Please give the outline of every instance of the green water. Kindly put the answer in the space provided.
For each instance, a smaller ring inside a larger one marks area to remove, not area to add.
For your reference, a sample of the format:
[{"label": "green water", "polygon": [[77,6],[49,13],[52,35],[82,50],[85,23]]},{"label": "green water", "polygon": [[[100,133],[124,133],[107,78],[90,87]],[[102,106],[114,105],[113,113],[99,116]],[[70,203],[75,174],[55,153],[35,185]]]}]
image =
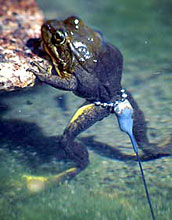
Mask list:
[{"label": "green water", "polygon": [[[1,147],[0,152],[0,220],[130,220],[147,220],[151,217],[137,163],[131,160],[127,160],[127,154],[131,154],[132,150],[127,136],[119,131],[115,117],[112,116],[98,123],[79,136],[86,137],[94,136],[94,140],[120,150],[126,154],[126,158],[120,159],[117,154],[111,155],[88,145],[90,157],[90,164],[85,170],[72,180],[49,188],[41,192],[34,194],[28,193],[22,178],[23,174],[43,176],[54,175],[71,165],[57,160],[56,145],[56,136],[61,134],[71,116],[83,100],[70,93],[57,90],[45,85],[41,85],[27,90],[0,95],[0,109],[1,113],[0,126]],[[101,31],[107,40],[114,44],[122,51],[124,58],[124,66],[123,83],[124,87],[130,90],[144,112],[148,128],[148,136],[151,142],[159,143],[167,141],[172,134],[172,125],[171,121],[172,115],[172,97],[171,93],[172,77],[172,27],[172,4],[170,0],[148,0],[142,1],[130,0],[108,0],[104,1],[92,0],[80,0],[47,1],[38,0],[47,18],[66,17],[73,14],[81,17],[88,25]],[[172,216],[172,157],[168,156],[153,160],[142,162],[156,218],[160,220],[170,220]]]}]

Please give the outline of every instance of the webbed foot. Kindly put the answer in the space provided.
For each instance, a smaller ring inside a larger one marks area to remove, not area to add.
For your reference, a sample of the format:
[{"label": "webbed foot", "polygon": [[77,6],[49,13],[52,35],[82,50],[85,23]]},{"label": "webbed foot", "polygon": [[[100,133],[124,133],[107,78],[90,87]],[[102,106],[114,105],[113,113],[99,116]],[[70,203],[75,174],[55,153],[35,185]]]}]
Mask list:
[{"label": "webbed foot", "polygon": [[22,177],[26,182],[26,186],[29,192],[34,193],[40,192],[46,189],[48,185],[49,186],[53,186],[54,184],[58,184],[76,175],[77,173],[77,168],[73,167],[75,168],[70,168],[56,175],[55,175],[48,177],[39,176],[23,175]]}]

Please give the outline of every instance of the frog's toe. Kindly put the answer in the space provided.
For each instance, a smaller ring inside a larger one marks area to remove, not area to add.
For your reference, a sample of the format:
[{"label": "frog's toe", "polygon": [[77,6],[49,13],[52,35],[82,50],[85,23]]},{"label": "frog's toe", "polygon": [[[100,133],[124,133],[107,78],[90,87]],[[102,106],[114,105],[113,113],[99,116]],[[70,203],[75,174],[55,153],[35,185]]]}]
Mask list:
[{"label": "frog's toe", "polygon": [[40,73],[31,68],[29,68],[25,71],[31,72],[36,76],[40,75],[38,74]]},{"label": "frog's toe", "polygon": [[38,69],[38,71],[36,71],[33,69],[29,69],[29,71],[30,71],[35,75],[39,77],[39,76],[50,77],[52,74],[52,66],[50,65],[46,68],[43,67],[39,64],[41,63],[36,62],[32,62],[30,63],[33,67],[37,67]]},{"label": "frog's toe", "polygon": [[30,68],[26,70],[30,72],[31,72],[37,77],[38,77],[39,80],[43,81],[47,78],[49,77],[49,73],[47,73],[46,69],[45,69],[38,64],[39,63],[34,62],[34,64],[38,69],[38,71],[35,71],[37,70]]},{"label": "frog's toe", "polygon": [[37,67],[40,75],[40,73],[41,73],[45,74],[47,71],[47,69],[41,66],[40,63],[33,61],[30,63],[33,67]]}]

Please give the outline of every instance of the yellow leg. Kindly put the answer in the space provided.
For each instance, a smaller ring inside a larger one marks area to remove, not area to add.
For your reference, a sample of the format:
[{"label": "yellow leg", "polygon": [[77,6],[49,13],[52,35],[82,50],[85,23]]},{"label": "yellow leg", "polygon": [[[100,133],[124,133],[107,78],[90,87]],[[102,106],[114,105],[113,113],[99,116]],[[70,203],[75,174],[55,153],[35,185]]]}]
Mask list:
[{"label": "yellow leg", "polygon": [[77,118],[85,113],[86,115],[88,112],[89,111],[94,108],[95,105],[93,104],[88,104],[86,105],[85,105],[79,108],[70,121],[70,123],[72,123],[77,119],[79,119]]}]

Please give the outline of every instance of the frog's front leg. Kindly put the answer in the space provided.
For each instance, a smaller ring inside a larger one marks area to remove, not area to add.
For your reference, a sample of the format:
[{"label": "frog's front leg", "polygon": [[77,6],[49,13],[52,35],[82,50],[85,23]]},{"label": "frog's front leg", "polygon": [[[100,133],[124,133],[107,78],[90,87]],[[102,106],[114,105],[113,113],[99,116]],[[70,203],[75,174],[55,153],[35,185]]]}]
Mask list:
[{"label": "frog's front leg", "polygon": [[56,88],[63,90],[71,91],[75,91],[77,87],[77,80],[76,78],[73,74],[65,73],[63,77],[61,77],[58,75],[52,75],[52,66],[50,66],[47,68],[43,68],[40,64],[36,62],[32,62],[32,66],[36,66],[38,69],[38,71],[37,71],[33,69],[29,69],[27,70],[33,73],[33,74],[37,76],[39,80]]},{"label": "frog's front leg", "polygon": [[89,161],[87,149],[83,146],[82,147],[81,143],[74,142],[75,137],[85,130],[92,126],[96,122],[101,120],[105,117],[106,117],[110,114],[109,110],[101,108],[100,106],[95,106],[95,104],[89,103],[79,108],[70,121],[63,134],[61,140],[61,144],[66,153],[68,158],[73,159],[76,164],[77,172],[79,172],[87,166]]}]

